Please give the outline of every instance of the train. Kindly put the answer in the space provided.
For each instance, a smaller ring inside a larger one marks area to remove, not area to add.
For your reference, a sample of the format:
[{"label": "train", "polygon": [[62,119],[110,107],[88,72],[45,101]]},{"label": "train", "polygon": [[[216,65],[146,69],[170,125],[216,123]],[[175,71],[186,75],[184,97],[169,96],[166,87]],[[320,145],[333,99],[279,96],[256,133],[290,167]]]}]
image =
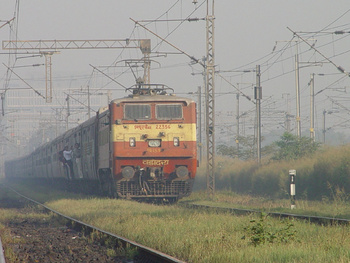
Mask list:
[{"label": "train", "polygon": [[[5,178],[26,179],[35,179],[40,182],[48,181],[55,182],[62,181],[80,188],[98,188],[103,193],[114,198],[160,200],[176,201],[180,198],[191,195],[198,165],[197,158],[196,127],[196,102],[190,99],[176,96],[171,88],[158,84],[138,84],[129,89],[132,93],[125,97],[112,100],[108,106],[100,108],[93,117],[49,142],[37,148],[31,153],[25,156],[5,162]],[[62,149],[73,149],[74,145],[79,151],[79,156],[74,156],[74,149],[71,170],[62,159]]]}]

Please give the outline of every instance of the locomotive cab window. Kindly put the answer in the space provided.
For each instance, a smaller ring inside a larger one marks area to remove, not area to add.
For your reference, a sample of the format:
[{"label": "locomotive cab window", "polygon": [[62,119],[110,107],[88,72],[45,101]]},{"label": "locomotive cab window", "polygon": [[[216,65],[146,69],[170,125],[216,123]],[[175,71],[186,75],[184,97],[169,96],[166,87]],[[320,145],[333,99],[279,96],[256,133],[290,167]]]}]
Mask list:
[{"label": "locomotive cab window", "polygon": [[147,104],[125,104],[124,109],[124,118],[128,120],[143,120],[150,119],[151,117],[151,106]]},{"label": "locomotive cab window", "polygon": [[180,104],[159,104],[157,105],[156,106],[156,118],[160,120],[167,120],[178,119],[182,119],[183,115],[182,110],[182,105]]}]

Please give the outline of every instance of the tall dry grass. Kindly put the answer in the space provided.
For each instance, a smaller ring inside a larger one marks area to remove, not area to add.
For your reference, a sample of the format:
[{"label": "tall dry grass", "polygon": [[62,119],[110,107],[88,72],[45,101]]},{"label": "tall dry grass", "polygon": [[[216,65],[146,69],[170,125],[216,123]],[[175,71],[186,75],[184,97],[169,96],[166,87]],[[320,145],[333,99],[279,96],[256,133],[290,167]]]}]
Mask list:
[{"label": "tall dry grass", "polygon": [[[216,166],[215,170],[216,178],[216,189],[228,190],[240,193],[272,197],[275,198],[285,198],[289,196],[289,189],[290,185],[289,170],[293,169],[297,170],[296,183],[296,187],[299,198],[319,200],[326,198],[333,199],[335,192],[340,190],[347,194],[350,194],[350,145],[335,147],[325,147],[312,157],[289,161],[275,161],[266,159],[262,161],[262,165],[259,166],[256,161],[245,161],[219,156],[216,159]],[[198,170],[195,186],[195,190],[206,189],[206,164],[203,162]]]}]

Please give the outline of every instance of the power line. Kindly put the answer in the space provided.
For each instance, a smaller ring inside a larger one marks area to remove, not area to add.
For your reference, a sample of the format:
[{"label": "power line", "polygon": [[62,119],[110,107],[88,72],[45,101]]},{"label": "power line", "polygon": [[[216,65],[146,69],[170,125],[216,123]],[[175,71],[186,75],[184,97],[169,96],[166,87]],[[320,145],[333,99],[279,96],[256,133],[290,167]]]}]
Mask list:
[{"label": "power line", "polygon": [[96,70],[101,73],[105,76],[107,77],[112,81],[123,87],[124,89],[128,89],[129,88],[125,86],[114,79],[103,72],[94,66],[90,64],[89,65],[95,70]]},{"label": "power line", "polygon": [[348,13],[350,12],[350,9],[349,9],[340,16],[332,22],[326,26],[322,29],[319,31],[323,31],[333,24],[339,20]]},{"label": "power line", "polygon": [[342,80],[343,79],[344,79],[348,76],[342,76],[341,78],[335,81],[329,85],[319,91],[315,94],[315,96],[319,94],[332,86],[336,83]]},{"label": "power line", "polygon": [[[292,30],[288,27],[287,26],[288,30],[289,30],[299,38],[313,49],[325,59],[330,63],[336,67],[339,71],[347,75],[348,77],[349,75],[349,73],[344,70],[341,66],[338,66],[332,61],[315,48],[314,45],[309,44],[307,41],[298,34]],[[350,12],[350,9],[349,10]]]},{"label": "power line", "polygon": [[46,99],[45,96],[44,96],[39,92],[35,89],[22,78],[17,74],[9,67],[3,63],[3,65],[21,80],[29,87],[39,96],[45,99]]}]

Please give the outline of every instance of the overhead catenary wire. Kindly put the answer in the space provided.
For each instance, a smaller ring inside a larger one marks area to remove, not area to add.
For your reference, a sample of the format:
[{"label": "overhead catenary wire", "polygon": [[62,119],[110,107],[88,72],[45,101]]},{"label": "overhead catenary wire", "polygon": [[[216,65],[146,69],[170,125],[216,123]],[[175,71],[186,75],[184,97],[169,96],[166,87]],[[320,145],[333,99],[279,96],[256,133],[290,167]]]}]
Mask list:
[{"label": "overhead catenary wire", "polygon": [[168,41],[164,38],[155,33],[143,25],[141,24],[137,21],[131,18],[130,18],[134,23],[140,26],[144,29],[151,33],[155,36],[159,38],[166,43],[172,47],[180,52],[180,53],[185,55],[195,62],[198,63],[204,67],[206,66],[200,61],[201,60],[195,58],[195,57],[190,55],[184,51],[174,45]]},{"label": "overhead catenary wire", "polygon": [[347,10],[341,15],[329,24],[319,31],[319,32],[322,31],[326,30],[328,27],[332,25],[338,21],[348,13],[350,12],[350,9]]},{"label": "overhead catenary wire", "polygon": [[342,66],[337,66],[333,61],[328,58],[322,53],[318,50],[312,45],[310,44],[303,38],[297,33],[289,28],[290,27],[287,27],[288,29],[289,30],[299,38],[313,49],[320,55],[330,63],[336,67],[339,71],[347,75],[348,77],[349,75],[349,73],[345,71],[346,70],[341,67]]},{"label": "overhead catenary wire", "polygon": [[0,21],[2,22],[6,22],[2,25],[0,25],[0,29],[5,26],[11,23],[15,18],[14,16],[13,18],[7,21]]},{"label": "overhead catenary wire", "polygon": [[[272,56],[275,54],[268,53],[270,54],[266,55],[265,59],[267,58],[269,59],[267,63],[269,63],[264,65],[264,72],[266,72],[271,69],[275,69],[274,66],[279,66],[282,64],[277,64],[282,61],[284,61],[279,59],[283,56],[281,55],[280,54],[284,52],[285,55],[287,53],[285,52],[288,48],[287,46],[287,49],[283,51],[280,51],[282,52],[277,54],[281,57],[277,58],[275,57],[277,56]],[[270,78],[267,76],[264,77],[264,80],[262,80],[262,83],[266,83],[271,80],[276,79],[285,75],[289,74],[294,71],[290,71],[285,74],[278,75],[278,76],[270,71],[272,73]],[[176,1],[176,3],[174,3],[174,7],[178,2],[180,1]],[[158,22],[161,22],[162,20],[163,19],[159,19]],[[92,72],[96,72],[94,68],[92,71]],[[101,71],[104,71],[106,73],[108,72],[103,70]]]},{"label": "overhead catenary wire", "polygon": [[99,72],[110,79],[111,80],[121,86],[125,89],[129,88],[125,86],[111,77],[106,74],[102,71],[100,70],[96,67],[90,64],[89,64],[93,69]]},{"label": "overhead catenary wire", "polygon": [[[267,59],[265,62],[261,63],[264,67],[264,72],[266,72],[278,63],[285,61],[292,58],[293,56],[286,58],[280,59],[285,51],[289,49],[287,48],[292,48],[293,46],[289,44],[286,44],[284,48],[279,53],[278,51],[278,55],[277,59],[275,54],[270,53],[261,58],[263,59]],[[278,75],[273,76],[266,78],[261,82],[266,83],[271,80],[276,79],[283,76],[291,73],[295,71],[295,69],[288,71]],[[334,39],[333,41],[330,42],[323,45],[324,46],[334,43]],[[310,49],[300,52],[303,53],[309,52]],[[309,62],[314,60],[310,58],[307,59],[308,63]],[[350,49],[349,51],[345,51],[340,54],[346,54],[344,53],[350,52]],[[245,67],[251,65],[252,63],[248,64],[245,64]],[[315,56],[316,51],[311,56]],[[275,60],[271,63],[269,62],[273,59]],[[262,60],[257,60],[253,62],[256,63],[257,61],[261,61]],[[235,69],[243,68],[243,66],[239,67]],[[332,23],[333,25],[333,21],[331,24],[327,26],[329,28]],[[339,41],[342,39],[337,39],[335,41]],[[305,92],[306,88],[303,88],[304,92]],[[323,62],[324,62],[328,60],[323,60]],[[238,74],[234,76],[239,76]],[[335,28],[339,28],[337,27],[332,27]],[[338,30],[339,32],[342,30]]]},{"label": "overhead catenary wire", "polygon": [[79,103],[77,104],[80,104],[89,109],[89,110],[93,110],[92,107],[82,102],[75,98],[71,95],[67,93],[63,93],[65,94],[70,98],[71,98],[75,101]]},{"label": "overhead catenary wire", "polygon": [[[187,19],[184,19],[170,32],[161,40],[164,41],[163,39],[166,39],[173,33],[186,21],[192,22],[189,20],[192,15],[205,3],[206,3],[206,0],[205,0],[203,1],[202,2],[202,3],[195,7],[195,9],[185,18]],[[159,43],[151,50],[155,50],[161,43]],[[157,21],[156,19],[155,23]]]},{"label": "overhead catenary wire", "polygon": [[[277,59],[276,59],[272,64],[268,62],[272,59],[273,59],[274,55],[273,53],[269,53],[261,58],[247,64],[242,65],[244,66],[237,67],[234,69],[238,69],[242,68],[247,67],[250,65],[255,64],[257,63],[261,65],[261,67],[266,67],[270,68],[274,65],[281,62],[291,59],[293,56],[285,58],[281,60]],[[272,76],[267,79],[264,79],[263,82],[265,82],[282,76],[293,72],[295,70],[291,70],[285,74],[280,74],[276,76]],[[343,36],[345,37],[335,40],[334,40],[321,46],[320,47],[328,45],[340,40],[349,36]],[[283,48],[278,51],[279,52],[274,51],[274,53],[284,53],[286,49],[288,44],[286,44]],[[348,50],[341,53],[339,54],[344,54],[350,52],[350,50]],[[299,53],[302,54],[308,52],[308,50],[306,50]],[[334,27],[331,29],[335,29],[341,27],[342,26],[336,26],[338,27]],[[258,62],[266,58],[268,59],[263,62]],[[290,46],[291,49],[294,46]],[[263,72],[266,72],[265,68]],[[333,57],[338,56],[337,54]],[[313,35],[314,36],[317,34]]]},{"label": "overhead catenary wire", "polygon": [[46,99],[44,95],[43,95],[38,91],[34,88],[22,78],[9,67],[5,64],[3,62],[3,65],[15,75],[22,81],[30,88],[39,96],[45,99]]},{"label": "overhead catenary wire", "polygon": [[324,88],[320,90],[316,93],[315,92],[315,96],[319,94],[327,89],[331,87],[336,83],[337,83],[342,80],[346,78],[347,78],[346,74],[345,76],[343,76],[339,79],[335,81],[329,85]]},{"label": "overhead catenary wire", "polygon": [[[193,61],[196,63],[200,64],[204,69],[206,66],[202,61],[190,55],[186,52],[177,47],[168,41],[152,31],[137,21],[131,18],[130,19],[136,24],[137,24],[146,30],[162,40],[163,41],[178,51],[182,54],[187,56],[188,57]],[[250,101],[254,103],[249,96],[246,95],[235,86],[231,83],[224,77],[219,74],[220,73],[215,73],[225,80],[227,82],[239,92],[246,98]]]}]

